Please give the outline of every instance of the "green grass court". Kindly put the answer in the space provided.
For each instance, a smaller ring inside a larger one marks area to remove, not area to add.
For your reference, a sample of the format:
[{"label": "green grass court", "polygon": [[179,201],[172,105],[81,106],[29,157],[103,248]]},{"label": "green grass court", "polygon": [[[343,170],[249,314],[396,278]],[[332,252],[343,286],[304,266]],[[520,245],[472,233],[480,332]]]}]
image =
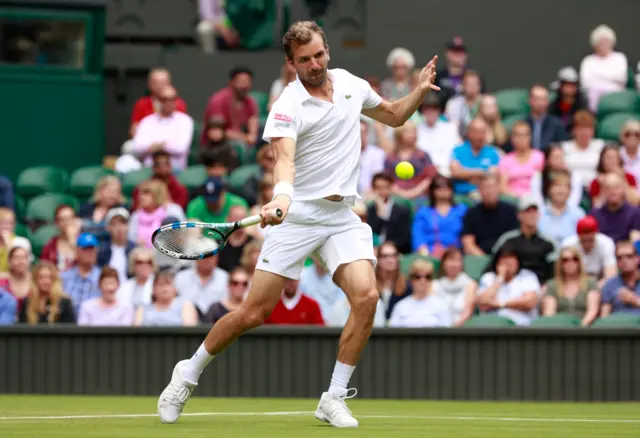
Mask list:
[{"label": "green grass court", "polygon": [[519,438],[584,437],[640,437],[640,404],[505,403],[483,402],[439,402],[372,400],[351,400],[349,405],[360,424],[360,428],[348,430],[335,429],[316,420],[313,415],[317,401],[308,399],[231,399],[195,398],[190,401],[183,417],[175,425],[162,425],[155,415],[156,399],[145,397],[74,397],[42,396],[0,396],[0,437],[9,438],[20,437],[59,438],[90,437],[134,438],[197,437],[265,438],[278,437],[404,437],[456,438],[460,437],[489,438],[515,437]]}]

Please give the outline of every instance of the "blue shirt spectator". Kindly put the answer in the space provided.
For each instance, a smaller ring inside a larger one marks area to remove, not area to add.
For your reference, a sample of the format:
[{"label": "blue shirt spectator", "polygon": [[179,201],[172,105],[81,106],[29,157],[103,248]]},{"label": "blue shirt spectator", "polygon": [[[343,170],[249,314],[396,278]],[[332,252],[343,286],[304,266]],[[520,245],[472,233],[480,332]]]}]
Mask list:
[{"label": "blue shirt spectator", "polygon": [[540,232],[554,239],[559,244],[566,238],[575,234],[576,227],[578,222],[585,214],[581,208],[570,205],[568,205],[562,210],[555,209],[550,205],[542,206],[540,219],[538,225]]},{"label": "blue shirt spectator", "polygon": [[608,280],[603,286],[602,291],[602,305],[608,304],[611,305],[611,313],[621,312],[634,313],[640,315],[640,308],[621,301],[620,293],[625,289],[626,289],[634,293],[640,301],[640,281],[636,281],[633,285],[633,287],[625,283],[620,274]]},{"label": "blue shirt spectator", "polygon": [[8,292],[3,289],[0,289],[0,325],[10,325],[16,323],[17,311],[17,302],[13,296]]},{"label": "blue shirt spectator", "polygon": [[75,313],[78,314],[81,304],[88,299],[98,298],[101,294],[100,290],[98,286],[100,274],[100,270],[97,265],[97,249],[99,245],[97,239],[93,234],[87,233],[81,233],[77,240],[76,261],[76,266],[62,273],[61,277],[63,284],[63,290],[69,296],[73,303]]},{"label": "blue shirt spectator", "polygon": [[454,192],[457,194],[466,195],[477,189],[475,182],[485,173],[498,165],[500,157],[496,148],[485,143],[488,128],[487,123],[479,119],[475,119],[469,125],[467,134],[469,139],[461,145],[454,148],[452,155],[451,170],[451,176],[455,179]]},{"label": "blue shirt spectator", "polygon": [[335,304],[344,294],[340,288],[335,284],[325,268],[320,265],[314,260],[314,264],[303,269],[300,278],[299,289],[306,295],[316,300],[320,307],[322,315],[324,321],[330,321]]},{"label": "blue shirt spectator", "polygon": [[640,272],[638,268],[638,253],[633,243],[626,241],[621,241],[616,246],[615,253],[619,275],[609,279],[602,287],[602,299],[601,316],[605,317],[612,313],[621,312],[631,313],[640,315]]}]

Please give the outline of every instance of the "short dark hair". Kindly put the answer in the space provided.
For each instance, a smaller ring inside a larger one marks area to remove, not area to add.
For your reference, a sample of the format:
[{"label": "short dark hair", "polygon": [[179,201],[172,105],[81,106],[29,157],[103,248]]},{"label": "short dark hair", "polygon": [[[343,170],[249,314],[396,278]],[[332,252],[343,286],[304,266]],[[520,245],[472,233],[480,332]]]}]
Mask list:
[{"label": "short dark hair", "polygon": [[102,268],[99,279],[99,284],[104,280],[108,278],[113,278],[117,281],[119,282],[119,275],[117,270],[109,266],[106,266]]},{"label": "short dark hair", "polygon": [[229,77],[232,81],[237,75],[242,74],[248,74],[252,79],[254,76],[253,71],[247,67],[245,66],[237,66],[233,68],[232,68],[229,73]]},{"label": "short dark hair", "polygon": [[435,193],[436,189],[440,188],[444,185],[452,190],[450,202],[453,206],[455,204],[453,198],[453,182],[451,179],[444,176],[438,173],[431,182],[427,191],[427,196],[429,200],[429,205],[435,208],[436,202],[435,197]]},{"label": "short dark hair", "polygon": [[218,165],[226,167],[229,167],[233,153],[232,146],[227,145],[225,146],[219,146],[214,148],[210,148],[203,150],[201,156],[202,162],[204,166],[208,168],[213,167]]},{"label": "short dark hair", "polygon": [[171,156],[168,152],[164,150],[159,150],[161,151],[157,151],[152,154],[152,161],[154,162],[159,158],[165,158],[169,159],[172,157]]},{"label": "short dark hair", "polygon": [[394,180],[393,176],[386,172],[379,172],[373,175],[371,184],[374,185],[376,181],[380,179],[388,182],[393,185]]},{"label": "short dark hair", "polygon": [[68,204],[61,204],[57,206],[54,212],[54,220],[57,220],[60,212],[65,209],[70,209],[75,212],[75,208]]},{"label": "short dark hair", "polygon": [[293,59],[293,51],[295,47],[307,44],[312,40],[314,34],[320,35],[323,41],[324,48],[328,47],[327,39],[325,34],[321,27],[314,21],[298,21],[291,24],[291,25],[283,37],[282,44],[286,55],[288,59]]}]

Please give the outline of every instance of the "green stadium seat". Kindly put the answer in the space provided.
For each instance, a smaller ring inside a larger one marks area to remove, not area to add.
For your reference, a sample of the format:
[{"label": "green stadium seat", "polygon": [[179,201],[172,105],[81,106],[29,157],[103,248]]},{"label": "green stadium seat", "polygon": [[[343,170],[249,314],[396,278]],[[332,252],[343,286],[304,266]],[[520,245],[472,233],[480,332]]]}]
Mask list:
[{"label": "green stadium seat", "polygon": [[149,179],[152,175],[152,170],[149,168],[142,168],[142,169],[124,174],[122,177],[122,188],[123,194],[129,197],[132,196],[134,190],[137,185]]},{"label": "green stadium seat", "polygon": [[69,192],[79,199],[85,201],[92,197],[96,186],[101,178],[108,175],[114,175],[114,172],[101,166],[89,166],[76,169],[71,175],[69,185]]},{"label": "green stadium seat", "polygon": [[207,178],[207,173],[204,165],[195,165],[193,166],[189,166],[178,175],[178,179],[180,183],[187,187],[187,189],[192,190],[196,189],[204,184]]},{"label": "green stadium seat", "polygon": [[401,255],[400,260],[400,268],[403,275],[408,276],[410,269],[411,265],[414,260],[420,259],[424,260],[429,261],[433,264],[435,277],[437,275],[441,261],[434,257],[426,256],[421,255],[417,253],[407,254]]},{"label": "green stadium seat", "polygon": [[598,138],[611,141],[618,141],[620,136],[620,131],[624,123],[629,120],[640,120],[640,115],[635,113],[615,113],[607,116],[598,124]]},{"label": "green stadium seat", "polygon": [[514,327],[516,324],[511,320],[507,318],[497,315],[493,314],[480,314],[469,319],[464,325],[464,327],[486,328],[501,327]]},{"label": "green stadium seat", "polygon": [[505,89],[495,93],[495,95],[502,118],[516,114],[528,113],[528,101],[529,89]]},{"label": "green stadium seat", "polygon": [[502,121],[504,126],[508,133],[511,133],[511,131],[514,125],[519,121],[526,120],[527,116],[527,113],[517,113],[508,116],[504,118],[503,119]]},{"label": "green stadium seat", "polygon": [[269,94],[265,92],[261,91],[251,91],[250,95],[255,101],[257,105],[261,124],[265,121],[268,115],[268,108]]},{"label": "green stadium seat", "polygon": [[453,201],[457,204],[463,204],[469,207],[475,206],[477,202],[471,198],[467,196],[463,195],[454,195]]},{"label": "green stadium seat", "polygon": [[464,271],[473,279],[477,282],[484,273],[486,268],[489,264],[491,260],[491,256],[487,255],[465,255],[463,259]]},{"label": "green stadium seat", "polygon": [[67,172],[63,169],[52,166],[39,166],[25,169],[19,174],[16,186],[16,193],[24,198],[31,198],[43,193],[62,193],[66,191],[69,178]]},{"label": "green stadium seat", "polygon": [[227,182],[231,188],[237,189],[241,189],[250,178],[255,175],[259,175],[262,171],[258,164],[249,164],[247,165],[243,165],[236,169],[230,174]]},{"label": "green stadium seat", "polygon": [[607,317],[598,319],[593,323],[592,327],[597,328],[617,328],[636,327],[640,327],[640,315],[627,313],[614,313]]},{"label": "green stadium seat", "polygon": [[193,136],[190,148],[190,152],[188,162],[189,166],[195,164],[199,162],[200,146],[200,139],[202,132],[203,127],[201,123],[194,120],[194,129]]},{"label": "green stadium seat", "polygon": [[24,218],[26,207],[26,203],[23,197],[16,195],[15,198],[15,211],[16,219],[21,222]]},{"label": "green stadium seat", "polygon": [[47,224],[40,227],[34,232],[32,236],[31,241],[33,252],[36,257],[40,256],[43,248],[48,242],[52,238],[58,235],[59,231],[55,225],[51,224]]},{"label": "green stadium seat", "polygon": [[541,317],[532,321],[531,327],[552,328],[575,327],[579,327],[581,323],[581,319],[577,316],[571,314],[561,313],[553,316],[545,317]]},{"label": "green stadium seat", "polygon": [[618,113],[635,113],[640,112],[638,106],[638,93],[634,90],[625,90],[623,91],[607,94],[601,97],[598,104],[597,112],[598,120],[603,120],[607,115]]},{"label": "green stadium seat", "polygon": [[519,198],[518,198],[514,196],[506,195],[502,194],[504,195],[500,195],[500,199],[503,201],[517,206],[519,202]]},{"label": "green stadium seat", "polygon": [[54,221],[55,209],[60,205],[66,204],[72,206],[77,212],[79,205],[78,200],[72,195],[60,193],[47,193],[35,197],[28,202],[25,217],[28,222],[40,222],[51,223]]},{"label": "green stadium seat", "polygon": [[18,236],[26,238],[30,240],[32,236],[30,231],[28,227],[26,225],[19,223],[17,223],[14,231],[16,236]]},{"label": "green stadium seat", "polygon": [[[247,148],[242,142],[237,142],[231,141],[230,143],[237,155],[241,165],[251,164],[255,163],[256,152],[257,148],[251,148],[248,153]],[[251,159],[250,154],[253,154]]]}]

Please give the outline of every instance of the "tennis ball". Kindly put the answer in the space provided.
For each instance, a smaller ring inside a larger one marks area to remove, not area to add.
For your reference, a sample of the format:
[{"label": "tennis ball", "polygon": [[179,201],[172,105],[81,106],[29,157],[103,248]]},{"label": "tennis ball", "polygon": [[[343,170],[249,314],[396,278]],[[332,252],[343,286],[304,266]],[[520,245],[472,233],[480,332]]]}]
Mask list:
[{"label": "tennis ball", "polygon": [[402,161],[396,165],[395,170],[396,175],[401,179],[406,180],[411,179],[414,175],[414,168],[412,164],[406,161]]}]

